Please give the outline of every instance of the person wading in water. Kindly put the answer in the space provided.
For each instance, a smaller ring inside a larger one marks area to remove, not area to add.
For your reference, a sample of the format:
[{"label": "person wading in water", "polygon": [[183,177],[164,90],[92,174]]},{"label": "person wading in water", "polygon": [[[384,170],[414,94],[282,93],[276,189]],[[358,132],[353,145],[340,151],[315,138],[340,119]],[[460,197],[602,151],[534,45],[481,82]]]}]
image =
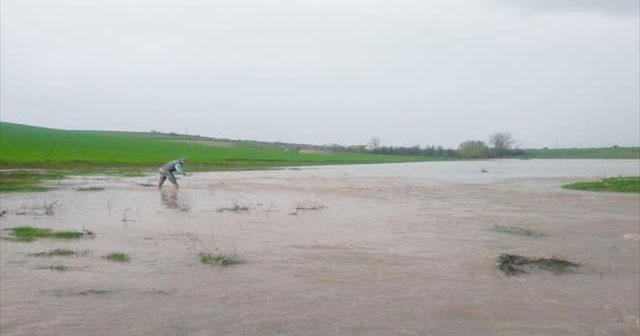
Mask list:
[{"label": "person wading in water", "polygon": [[174,173],[182,174],[186,176],[186,174],[183,170],[183,165],[187,162],[186,158],[179,158],[181,159],[171,161],[165,164],[159,168],[160,180],[159,179],[158,189],[161,189],[166,179],[168,179],[174,185],[175,189],[180,188],[174,175]]}]

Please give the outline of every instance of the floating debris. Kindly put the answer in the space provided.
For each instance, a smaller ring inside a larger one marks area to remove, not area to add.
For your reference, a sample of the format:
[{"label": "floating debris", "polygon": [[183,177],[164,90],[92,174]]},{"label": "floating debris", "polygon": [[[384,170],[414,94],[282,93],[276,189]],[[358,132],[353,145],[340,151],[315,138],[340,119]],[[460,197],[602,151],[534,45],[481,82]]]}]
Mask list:
[{"label": "floating debris", "polygon": [[80,295],[102,295],[115,293],[115,292],[110,290],[96,289],[91,289],[87,290],[75,293],[75,294]]},{"label": "floating debris", "polygon": [[217,212],[245,212],[249,211],[249,207],[245,206],[233,205],[235,206],[231,207],[221,208],[217,209]]},{"label": "floating debris", "polygon": [[322,210],[328,207],[325,206],[323,205],[316,205],[308,206],[298,205],[295,210],[298,211],[313,211]]},{"label": "floating debris", "polygon": [[502,254],[497,259],[499,269],[508,276],[510,276],[529,273],[522,267],[533,267],[552,272],[555,274],[561,274],[571,272],[573,268],[581,266],[580,264],[562,259],[554,258],[530,258],[523,256],[508,254]]},{"label": "floating debris", "polygon": [[526,236],[539,237],[545,236],[544,234],[532,231],[524,228],[507,226],[494,225],[493,230],[497,232]]},{"label": "floating debris", "polygon": [[48,270],[61,272],[66,271],[71,269],[70,267],[61,265],[51,265],[53,266],[49,266],[40,268],[41,269],[46,269]]},{"label": "floating debris", "polygon": [[293,212],[292,212],[288,215],[297,215],[299,211],[305,212],[312,211],[318,211],[326,209],[327,207],[323,205],[319,204],[306,205],[302,204],[298,204]]}]

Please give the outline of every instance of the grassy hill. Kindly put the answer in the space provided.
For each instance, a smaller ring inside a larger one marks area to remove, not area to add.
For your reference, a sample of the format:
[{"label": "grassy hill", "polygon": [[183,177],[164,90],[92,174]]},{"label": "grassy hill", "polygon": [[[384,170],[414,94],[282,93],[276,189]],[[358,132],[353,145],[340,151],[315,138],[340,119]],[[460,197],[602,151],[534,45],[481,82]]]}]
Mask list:
[{"label": "grassy hill", "polygon": [[98,131],[73,131],[52,129],[0,122],[0,191],[31,191],[46,190],[37,184],[44,179],[58,179],[70,174],[102,173],[113,174],[138,174],[151,171],[167,161],[185,156],[189,159],[187,171],[201,171],[243,169],[261,169],[273,167],[315,165],[381,163],[423,161],[431,159],[424,157],[334,152],[322,148],[305,145],[289,145],[258,142],[221,140],[196,136],[188,136],[172,134]]},{"label": "grassy hill", "polygon": [[58,130],[0,122],[0,165],[3,169],[28,167],[35,168],[113,167],[138,167],[155,166],[179,157],[188,157],[191,169],[207,170],[231,168],[254,168],[282,166],[340,164],[424,161],[425,157],[382,155],[322,151],[306,152],[297,148],[242,141],[220,141],[215,139],[171,134],[120,132]]}]

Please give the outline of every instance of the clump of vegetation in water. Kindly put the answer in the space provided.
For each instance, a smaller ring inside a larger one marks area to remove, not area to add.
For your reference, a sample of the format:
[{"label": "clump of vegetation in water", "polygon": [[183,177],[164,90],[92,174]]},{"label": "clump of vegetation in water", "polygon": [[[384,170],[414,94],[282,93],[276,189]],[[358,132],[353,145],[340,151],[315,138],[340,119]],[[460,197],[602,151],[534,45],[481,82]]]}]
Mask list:
[{"label": "clump of vegetation in water", "polygon": [[564,185],[562,188],[578,190],[596,191],[615,192],[625,192],[640,193],[640,176],[635,176],[633,177],[622,177],[606,178],[599,181],[580,182]]},{"label": "clump of vegetation in water", "polygon": [[[153,132],[147,133],[131,132],[73,131],[49,129],[3,122],[0,123],[2,161],[3,169],[0,173],[0,192],[46,190],[39,182],[71,175],[103,173],[109,175],[144,176],[140,174],[156,168],[171,158],[183,156],[194,158],[189,166],[191,171],[206,171],[268,168],[305,165],[410,162],[434,160],[433,157],[397,155],[386,155],[340,150],[321,148],[326,154],[309,154],[296,151],[284,151],[280,143],[264,143],[249,141],[235,141],[233,146],[217,146],[219,140],[205,137]],[[41,168],[40,170],[28,169],[34,167]]]},{"label": "clump of vegetation in water", "polygon": [[241,264],[245,263],[245,260],[235,253],[231,254],[218,252],[217,248],[213,250],[217,252],[211,252],[212,250],[206,246],[200,239],[200,237],[190,233],[181,232],[178,235],[183,237],[189,245],[189,248],[198,252],[198,255],[202,264],[213,266],[219,266],[223,267]]},{"label": "clump of vegetation in water", "polygon": [[82,295],[102,295],[109,294],[113,293],[113,291],[100,289],[91,289],[83,291],[82,291],[75,294]]},{"label": "clump of vegetation in water", "polygon": [[510,276],[529,273],[522,267],[533,267],[552,272],[555,274],[561,274],[569,272],[575,268],[581,266],[580,264],[557,258],[530,258],[523,256],[508,254],[502,254],[497,259],[499,269],[508,276]]},{"label": "clump of vegetation in water", "polygon": [[70,270],[70,267],[62,265],[51,265],[53,266],[49,266],[41,268],[42,269],[48,269],[48,270],[61,272],[65,271]]},{"label": "clump of vegetation in water", "polygon": [[544,236],[544,234],[532,231],[527,229],[516,227],[506,226],[494,225],[493,231],[504,233],[518,235],[536,237],[540,237]]},{"label": "clump of vegetation in water", "polygon": [[245,206],[241,206],[235,203],[233,207],[225,207],[217,209],[217,212],[245,212],[249,211],[249,207]]},{"label": "clump of vegetation in water", "polygon": [[105,259],[116,262],[128,262],[131,260],[130,259],[129,255],[122,253],[114,253],[104,256]]},{"label": "clump of vegetation in water", "polygon": [[17,241],[24,242],[31,242],[41,238],[69,239],[75,239],[83,237],[85,235],[94,235],[90,232],[70,231],[54,231],[50,229],[46,228],[39,228],[27,226],[18,227],[9,229],[13,235],[13,239]]},{"label": "clump of vegetation in water", "polygon": [[31,256],[40,257],[44,257],[65,256],[73,256],[77,254],[74,251],[66,249],[56,249],[46,252],[41,252],[30,254]]},{"label": "clump of vegetation in water", "polygon": [[208,265],[217,266],[228,266],[240,264],[245,263],[238,255],[234,254],[230,254],[218,253],[215,254],[211,253],[203,252],[199,254],[201,263]]},{"label": "clump of vegetation in water", "polygon": [[82,187],[75,189],[78,191],[101,191],[106,189],[102,187],[101,187]]},{"label": "clump of vegetation in water", "polygon": [[327,208],[326,206],[319,204],[313,204],[309,205],[303,204],[297,204],[295,210],[289,214],[292,215],[296,215],[299,213],[297,212],[317,211],[323,210]]},{"label": "clump of vegetation in water", "polygon": [[52,180],[61,179],[65,176],[58,171],[50,170],[43,170],[26,169],[22,170],[14,170],[0,171],[0,192],[12,192],[21,191],[25,192],[30,191],[46,191],[51,189],[39,184],[45,180]]}]

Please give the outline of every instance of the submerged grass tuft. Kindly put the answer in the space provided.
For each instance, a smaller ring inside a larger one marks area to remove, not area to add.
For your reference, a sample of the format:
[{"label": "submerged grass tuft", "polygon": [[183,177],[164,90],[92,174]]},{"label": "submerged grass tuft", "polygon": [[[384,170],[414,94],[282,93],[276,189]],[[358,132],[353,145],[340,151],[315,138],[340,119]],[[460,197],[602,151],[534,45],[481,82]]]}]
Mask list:
[{"label": "submerged grass tuft", "polygon": [[203,252],[199,254],[201,263],[208,265],[217,266],[228,266],[240,264],[245,263],[238,255],[234,254],[230,254],[218,253],[216,254]]},{"label": "submerged grass tuft", "polygon": [[122,253],[114,253],[104,256],[105,259],[116,262],[128,262],[131,260],[130,259],[129,255]]},{"label": "submerged grass tuft", "polygon": [[13,234],[18,241],[22,241],[27,242],[33,241],[39,238],[44,238],[50,236],[52,232],[50,229],[42,228],[38,228],[32,227],[24,226],[22,227],[18,227],[11,229]]},{"label": "submerged grass tuft", "polygon": [[88,289],[90,290],[85,290],[77,293],[75,294],[82,295],[103,295],[110,294],[114,293],[114,291],[101,289]]},{"label": "submerged grass tuft", "polygon": [[233,204],[235,205],[231,207],[225,207],[217,209],[217,212],[246,212],[250,210],[249,207],[245,206],[241,206],[237,204]]},{"label": "submerged grass tuft", "polygon": [[502,254],[497,259],[499,269],[508,276],[510,276],[529,273],[522,267],[533,267],[552,272],[555,274],[561,274],[569,272],[574,268],[582,265],[567,260],[556,258],[530,258],[523,256],[508,254]]},{"label": "submerged grass tuft", "polygon": [[30,254],[31,256],[40,257],[45,257],[64,256],[73,256],[77,254],[74,251],[66,249],[55,249],[48,252],[41,252]]},{"label": "submerged grass tuft", "polygon": [[74,239],[81,238],[86,233],[75,231],[60,231],[58,232],[53,232],[51,236],[52,238],[61,239]]},{"label": "submerged grass tuft", "polygon": [[36,191],[46,191],[51,189],[43,186],[40,183],[46,180],[51,180],[62,179],[64,175],[56,171],[52,171],[28,169],[22,170],[0,170],[0,192]]},{"label": "submerged grass tuft", "polygon": [[78,191],[101,191],[106,189],[102,187],[101,187],[82,187],[75,189]]},{"label": "submerged grass tuft", "polygon": [[9,229],[12,233],[16,241],[25,242],[31,242],[41,238],[69,239],[75,239],[80,238],[86,234],[84,232],[74,231],[54,231],[50,229],[46,228],[39,228],[27,226],[18,227]]},{"label": "submerged grass tuft", "polygon": [[66,271],[71,269],[70,267],[62,265],[54,265],[50,266],[40,268],[42,269],[46,269],[48,270],[61,272]]},{"label": "submerged grass tuft", "polygon": [[505,233],[509,234],[520,235],[525,236],[540,237],[544,236],[544,234],[532,231],[524,228],[507,226],[494,225],[493,230],[497,232]]}]

